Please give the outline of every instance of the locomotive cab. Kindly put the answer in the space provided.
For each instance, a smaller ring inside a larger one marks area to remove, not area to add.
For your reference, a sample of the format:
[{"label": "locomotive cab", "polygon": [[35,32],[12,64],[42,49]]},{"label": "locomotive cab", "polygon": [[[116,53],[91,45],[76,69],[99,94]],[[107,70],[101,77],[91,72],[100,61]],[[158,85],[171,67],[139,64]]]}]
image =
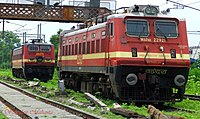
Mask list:
[{"label": "locomotive cab", "polygon": [[183,99],[183,95],[185,91],[185,86],[187,82],[190,63],[189,62],[188,45],[185,20],[171,17],[165,16],[158,14],[158,9],[154,6],[136,6],[131,10],[127,10],[133,14],[123,15],[112,15],[108,17],[108,21],[112,24],[112,28],[109,32],[113,32],[110,36],[110,42],[109,53],[115,56],[110,57],[110,63],[109,67],[113,70],[110,74],[110,79],[116,79],[112,81],[115,94],[123,100],[137,101],[142,102],[157,102],[176,101],[180,101]]}]

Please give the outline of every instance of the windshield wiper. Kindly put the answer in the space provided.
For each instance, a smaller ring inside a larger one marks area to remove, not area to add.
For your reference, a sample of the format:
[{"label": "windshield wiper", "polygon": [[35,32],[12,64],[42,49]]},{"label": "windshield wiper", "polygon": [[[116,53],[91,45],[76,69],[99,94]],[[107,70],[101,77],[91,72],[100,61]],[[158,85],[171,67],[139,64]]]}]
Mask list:
[{"label": "windshield wiper", "polygon": [[141,35],[143,35],[145,30],[145,26],[143,26],[143,28],[141,32],[139,34],[139,40],[141,37]]},{"label": "windshield wiper", "polygon": [[168,40],[166,35],[161,31],[163,30],[159,30],[161,29],[157,27],[156,31],[158,32],[158,30],[160,34],[164,37],[166,41]]}]

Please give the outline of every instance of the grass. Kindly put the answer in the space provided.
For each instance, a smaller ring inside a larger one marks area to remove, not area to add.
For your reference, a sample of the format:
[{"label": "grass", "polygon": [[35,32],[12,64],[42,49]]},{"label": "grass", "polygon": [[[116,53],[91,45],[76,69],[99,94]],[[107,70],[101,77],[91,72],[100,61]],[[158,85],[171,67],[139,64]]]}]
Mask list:
[{"label": "grass", "polygon": [[0,119],[8,119],[1,111],[0,113]]},{"label": "grass", "polygon": [[[41,85],[46,87],[50,92],[51,93],[50,95],[44,94],[42,94],[42,96],[47,97],[56,101],[59,101],[68,105],[70,105],[85,111],[101,116],[105,118],[111,119],[114,118],[119,119],[123,119],[124,117],[117,115],[114,114],[109,111],[107,111],[107,114],[101,114],[101,110],[100,108],[96,106],[96,109],[93,111],[87,108],[82,107],[75,105],[67,103],[66,101],[72,97],[74,97],[73,99],[79,102],[88,103],[90,103],[91,102],[87,99],[85,97],[83,93],[77,92],[73,90],[67,89],[65,90],[68,92],[68,96],[58,97],[54,95],[54,91],[57,91],[58,89],[58,81],[57,72],[55,72],[54,77],[54,78],[46,83],[41,82]],[[194,101],[187,99],[186,99],[181,102],[178,102],[174,104],[172,104],[172,106],[196,111],[195,113],[191,113],[180,111],[166,112],[168,111],[161,111],[165,114],[169,115],[182,116],[187,118],[190,119],[190,118],[195,119],[199,119],[200,117],[200,111],[199,106],[200,108],[200,102],[198,101]],[[198,83],[198,78],[193,75],[195,74],[193,74],[189,76],[189,80],[186,87],[186,93],[189,94],[200,94],[200,80]],[[129,109],[142,115],[148,116],[147,110],[146,106],[141,107],[137,107],[133,104],[129,105],[127,103],[123,103],[121,104],[122,108]],[[107,104],[109,108],[113,108],[113,103],[117,102],[116,101],[97,97],[106,104]],[[0,76],[10,76],[12,77],[11,71],[9,69],[7,70],[0,70]],[[26,90],[33,91],[30,88]]]}]

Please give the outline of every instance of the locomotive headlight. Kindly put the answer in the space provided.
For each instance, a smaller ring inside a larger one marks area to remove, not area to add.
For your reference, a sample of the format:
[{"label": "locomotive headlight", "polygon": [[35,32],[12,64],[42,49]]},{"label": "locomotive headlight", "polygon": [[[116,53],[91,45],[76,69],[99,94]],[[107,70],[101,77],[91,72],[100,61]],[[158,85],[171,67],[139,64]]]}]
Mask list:
[{"label": "locomotive headlight", "polygon": [[30,58],[29,61],[34,61],[34,58]]},{"label": "locomotive headlight", "polygon": [[160,46],[160,51],[163,52],[164,52],[164,47],[162,46]]},{"label": "locomotive headlight", "polygon": [[51,61],[51,58],[46,58],[46,61],[49,62]]},{"label": "locomotive headlight", "polygon": [[186,80],[184,76],[182,75],[177,75],[174,79],[174,83],[178,86],[183,86],[186,82]]},{"label": "locomotive headlight", "polygon": [[130,75],[129,73],[127,77],[126,78],[126,82],[130,85],[135,85],[137,83],[138,79],[137,75],[136,75],[132,73]]},{"label": "locomotive headlight", "polygon": [[175,49],[172,49],[170,50],[171,58],[176,58],[176,50]]},{"label": "locomotive headlight", "polygon": [[137,57],[137,48],[133,48],[131,49],[132,53],[132,57]]},{"label": "locomotive headlight", "polygon": [[149,6],[145,8],[144,13],[147,15],[158,15],[156,14],[160,11],[156,8],[158,7],[153,6]]}]

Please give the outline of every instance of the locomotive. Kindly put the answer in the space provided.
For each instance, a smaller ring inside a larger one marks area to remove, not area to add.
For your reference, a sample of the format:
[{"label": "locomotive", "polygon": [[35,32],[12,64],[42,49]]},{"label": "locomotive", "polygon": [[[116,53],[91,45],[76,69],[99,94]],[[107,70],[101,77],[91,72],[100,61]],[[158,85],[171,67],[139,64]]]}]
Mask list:
[{"label": "locomotive", "polygon": [[28,80],[32,80],[33,78],[37,78],[42,81],[45,82],[46,82],[51,79],[52,79],[54,72],[55,59],[54,52],[54,45],[50,44],[47,43],[40,39],[32,39],[31,42],[26,42],[20,47],[16,48],[12,50],[12,73],[14,77],[20,78],[24,78]]},{"label": "locomotive", "polygon": [[98,92],[107,97],[111,97],[122,101],[135,102],[150,102],[163,104],[165,102],[175,102],[182,101],[185,90],[186,83],[187,83],[190,64],[189,55],[188,42],[186,30],[186,20],[173,17],[161,13],[158,6],[148,5],[136,5],[127,9],[122,13],[114,14],[110,14],[106,16],[100,16],[86,22],[87,27],[82,29],[70,30],[63,31],[60,35],[58,58],[58,71],[59,79],[62,80],[67,88],[71,88],[78,91],[94,93]]}]

